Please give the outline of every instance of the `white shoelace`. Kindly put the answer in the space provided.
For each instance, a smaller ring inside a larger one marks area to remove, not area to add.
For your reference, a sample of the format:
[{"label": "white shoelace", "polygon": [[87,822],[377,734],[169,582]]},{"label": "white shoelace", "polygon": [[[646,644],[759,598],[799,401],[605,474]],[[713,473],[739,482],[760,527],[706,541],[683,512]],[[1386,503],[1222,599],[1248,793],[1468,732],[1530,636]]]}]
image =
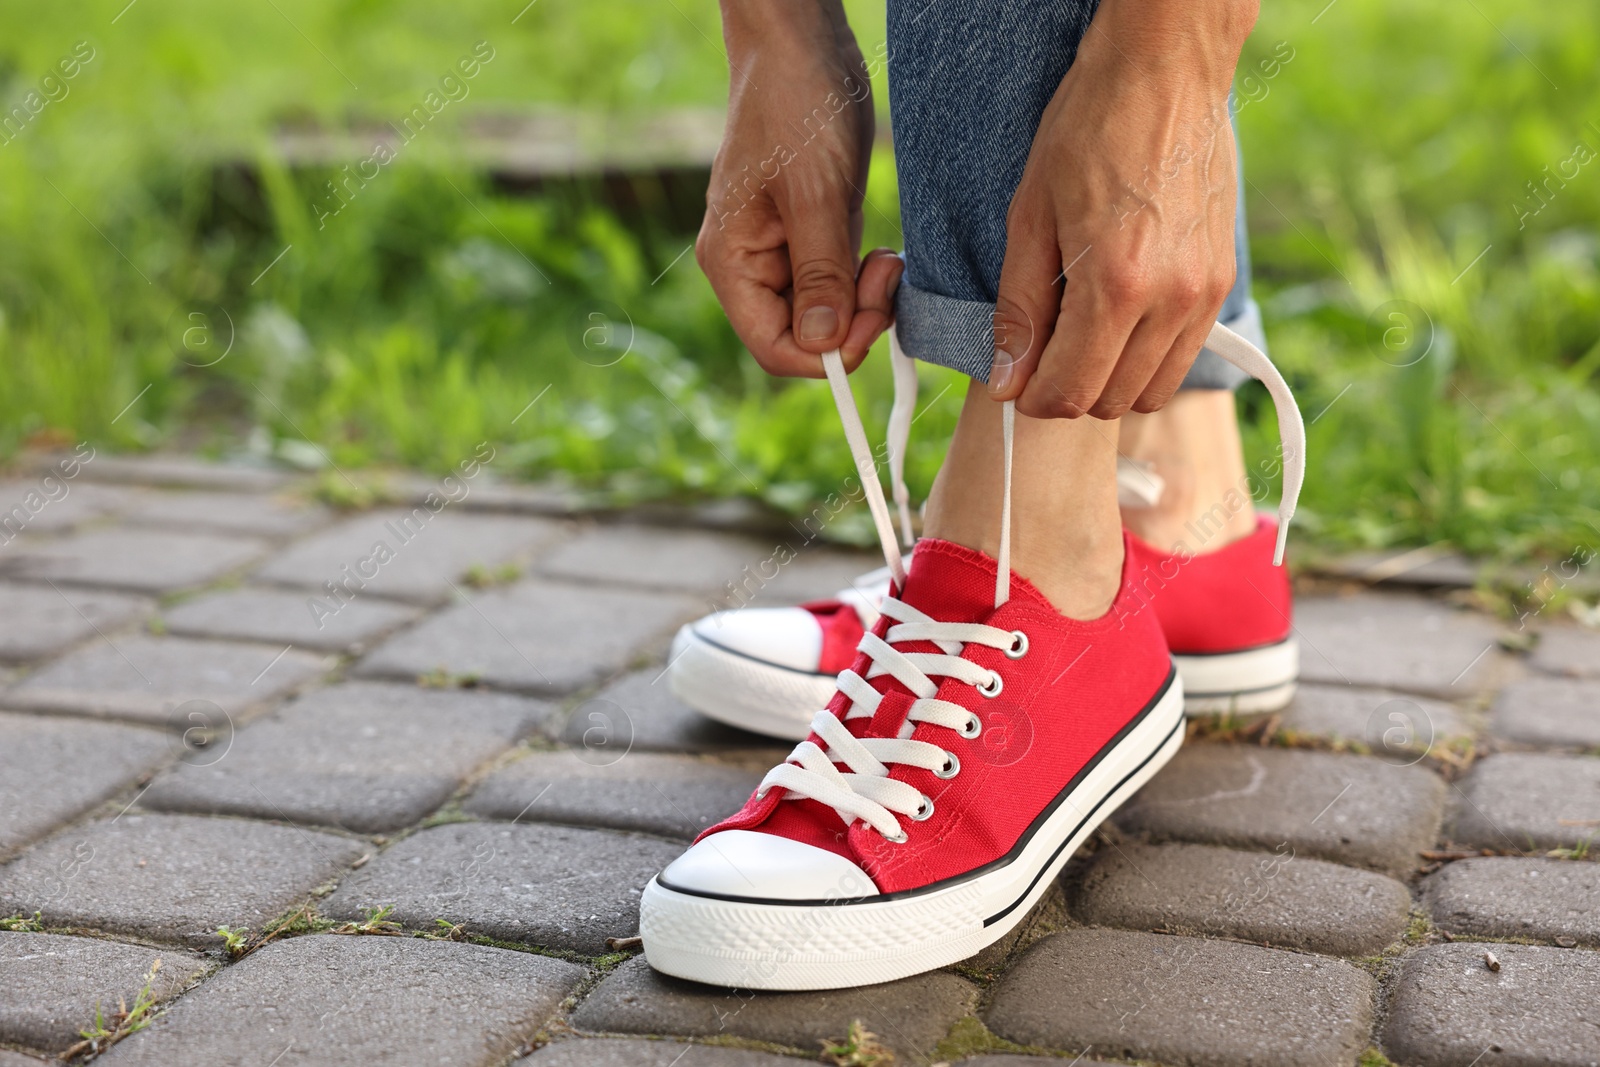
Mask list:
[{"label": "white shoelace", "polygon": [[[982,731],[981,717],[959,704],[934,698],[940,686],[934,678],[953,678],[974,686],[982,697],[996,697],[1003,688],[1002,676],[962,658],[965,644],[1002,649],[1013,659],[1027,654],[1027,634],[976,623],[939,622],[891,594],[904,590],[906,570],[875,463],[838,350],[823,354],[823,364],[894,584],[878,610],[895,621],[882,639],[869,631],[858,647],[871,662],[865,678],[850,668],[839,675],[838,687],[850,700],[842,718],[820,710],[810,724],[821,745],[808,739],[763,778],[757,796],[781,785],[788,799],[812,799],[832,807],[847,825],[859,818],[891,842],[907,840],[897,815],[919,821],[932,815],[934,801],[910,785],[889,777],[891,765],[917,766],[949,779],[960,773],[959,759],[938,745],[909,738],[917,723],[933,723],[972,738]],[[1304,423],[1286,382],[1271,361],[1253,344],[1219,323],[1213,327],[1205,344],[1218,355],[1265,384],[1274,401],[1281,440],[1283,483],[1274,565],[1280,565],[1304,476]],[[905,355],[891,326],[895,397],[888,437],[890,475],[906,541],[910,543],[909,498],[903,479],[904,456],[916,391],[915,364]],[[875,714],[882,697],[869,680],[889,674],[915,696],[898,738],[855,738],[844,722]],[[1002,413],[1004,459],[1000,546],[994,599],[997,608],[1009,601],[1011,480],[1015,419],[1014,402],[1007,401]],[[932,642],[942,653],[904,653],[893,645],[915,641]]]}]

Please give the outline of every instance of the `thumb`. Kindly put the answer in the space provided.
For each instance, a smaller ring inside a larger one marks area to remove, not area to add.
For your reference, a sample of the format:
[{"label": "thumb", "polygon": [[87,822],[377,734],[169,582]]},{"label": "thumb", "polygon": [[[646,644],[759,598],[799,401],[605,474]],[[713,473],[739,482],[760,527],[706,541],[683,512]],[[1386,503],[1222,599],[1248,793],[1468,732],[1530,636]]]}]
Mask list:
[{"label": "thumb", "polygon": [[[1037,366],[1059,316],[1060,296],[1055,284],[1060,268],[1060,253],[1050,227],[1027,228],[1011,227],[999,282],[994,320],[994,362],[988,381],[988,392],[994,400],[1011,400],[1018,397]],[[1050,237],[1041,238],[1038,233],[1051,233]]]},{"label": "thumb", "polygon": [[793,335],[800,349],[819,354],[842,346],[854,315],[859,242],[852,237],[850,205],[842,194],[799,205],[781,205],[787,235],[793,287]]}]

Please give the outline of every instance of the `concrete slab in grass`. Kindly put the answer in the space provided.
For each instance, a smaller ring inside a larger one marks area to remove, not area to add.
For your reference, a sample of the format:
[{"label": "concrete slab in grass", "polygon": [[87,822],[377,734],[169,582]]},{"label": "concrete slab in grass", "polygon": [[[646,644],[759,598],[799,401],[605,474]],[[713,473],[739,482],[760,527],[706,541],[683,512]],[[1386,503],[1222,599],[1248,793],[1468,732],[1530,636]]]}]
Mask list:
[{"label": "concrete slab in grass", "polygon": [[1497,736],[1532,745],[1600,749],[1600,680],[1532,676],[1509,683],[1496,697],[1492,715],[1492,730]]},{"label": "concrete slab in grass", "polygon": [[581,749],[530,753],[487,778],[465,803],[467,810],[486,818],[541,821],[639,831],[689,839],[739,809],[760,782],[763,772],[739,769],[689,756]]},{"label": "concrete slab in grass", "polygon": [[0,857],[113,796],[171,757],[182,746],[160,732],[115,724],[16,714],[0,714],[0,833]]},{"label": "concrete slab in grass", "polygon": [[526,1058],[512,1061],[520,1067],[794,1067],[797,1061],[790,1057],[743,1049],[689,1044],[667,1040],[600,1038],[571,1038],[546,1045]]},{"label": "concrete slab in grass", "polygon": [[1074,915],[1092,925],[1213,935],[1346,956],[1374,955],[1404,935],[1412,902],[1406,886],[1385,875],[1294,855],[1288,848],[1274,853],[1250,853],[1192,844],[1145,845],[1129,842],[1101,852],[1072,893]]},{"label": "concrete slab in grass", "polygon": [[634,835],[542,825],[493,823],[452,823],[425,829],[404,838],[346,880],[320,907],[324,915],[359,920],[369,908],[393,904],[391,918],[414,930],[436,930],[438,918],[463,925],[469,933],[592,955],[607,952],[606,939],[637,934],[639,899],[646,882],[682,851],[681,845]]},{"label": "concrete slab in grass", "polygon": [[88,928],[193,945],[220,945],[215,930],[220,926],[260,928],[314,889],[341,874],[366,849],[360,841],[303,829],[246,820],[131,814],[62,833],[42,843],[0,870],[0,914],[40,912],[47,925]]},{"label": "concrete slab in grass", "polygon": [[724,989],[668,977],[653,970],[643,957],[635,957],[610,974],[578,1007],[570,1019],[578,1029],[601,1032],[707,1037],[725,1035],[815,1051],[822,1040],[842,1038],[856,1019],[904,1059],[927,1054],[975,1005],[978,991],[966,980],[946,972],[936,971],[889,983],[842,990],[774,993]]},{"label": "concrete slab in grass", "polygon": [[1539,850],[1580,846],[1600,836],[1600,757],[1550,753],[1505,752],[1479,759],[1451,793],[1453,816],[1446,829],[1448,838],[1463,844],[1498,850]]},{"label": "concrete slab in grass", "polygon": [[363,651],[385,634],[417,618],[422,613],[415,607],[375,597],[359,597],[335,604],[299,591],[252,588],[217,591],[182,603],[162,613],[169,633],[202,637],[226,637],[336,652]]},{"label": "concrete slab in grass", "polygon": [[1367,1046],[1374,982],[1363,970],[1338,960],[1229,942],[1083,927],[1058,933],[1033,946],[996,985],[985,1021],[996,1034],[1019,1043],[1074,1052],[1090,1047],[1097,1055],[1195,1065],[1251,1064],[1257,1067],[1300,1067],[1307,1064],[1349,1064]]},{"label": "concrete slab in grass", "polygon": [[141,596],[71,587],[34,586],[0,582],[0,662],[20,663],[56,655],[70,646],[148,615],[153,609],[153,602]]},{"label": "concrete slab in grass", "polygon": [[1600,945],[1600,864],[1543,858],[1477,857],[1450,863],[1423,881],[1423,899],[1437,925],[1457,936],[1522,937],[1550,941],[1561,938],[1588,945]]},{"label": "concrete slab in grass", "polygon": [[131,524],[190,531],[217,531],[263,538],[275,538],[301,534],[328,523],[333,513],[325,507],[291,495],[212,491],[173,492],[153,490],[141,494],[125,512],[125,520]]},{"label": "concrete slab in grass", "polygon": [[0,705],[34,711],[56,711],[167,724],[182,732],[195,725],[191,713],[203,716],[209,725],[235,717],[252,707],[273,700],[317,677],[332,664],[322,656],[281,646],[139,635],[92,643],[30,675],[0,695]]},{"label": "concrete slab in grass", "polygon": [[[1600,1034],[1593,1007],[1600,1002],[1600,953],[1540,946],[1458,943],[1425,946],[1407,955],[1394,989],[1383,1035],[1383,1048],[1393,1060],[1422,1067],[1442,1067],[1490,1062],[1508,1067],[1593,1067]],[[1496,957],[1498,971],[1485,965],[1486,950]]]},{"label": "concrete slab in grass", "polygon": [[337,827],[364,833],[392,831],[416,822],[445,802],[472,770],[536,729],[550,709],[537,702],[509,695],[459,690],[431,690],[408,686],[356,683],[316,690],[266,719],[237,731],[225,755],[191,757],[158,778],[141,798],[142,805],[157,810],[246,815]]},{"label": "concrete slab in grass", "polygon": [[606,589],[529,579],[508,588],[466,595],[463,601],[382,645],[358,664],[357,673],[367,676],[413,678],[441,669],[453,675],[472,675],[496,687],[548,693],[567,692],[598,680],[628,664],[633,657],[665,646],[673,626],[696,612],[696,602],[687,596],[649,591]]},{"label": "concrete slab in grass", "polygon": [[1199,743],[1185,748],[1114,817],[1125,830],[1150,833],[1155,837],[1270,851],[1289,847],[1299,856],[1326,859],[1405,876],[1420,863],[1418,852],[1434,845],[1441,820],[1446,787],[1440,777],[1419,765],[1395,765],[1376,758],[1318,751]]},{"label": "concrete slab in grass", "polygon": [[[79,1032],[92,1024],[99,1010],[109,1017],[121,1003],[133,1004],[150,976],[150,989],[157,1002],[164,1001],[209,967],[205,960],[177,950],[119,943],[102,939],[40,933],[0,932],[0,1039],[51,1052],[60,1052],[80,1040]],[[151,976],[151,967],[157,960],[161,965]]]},{"label": "concrete slab in grass", "polygon": [[1531,661],[1536,668],[1555,674],[1576,677],[1600,678],[1600,631],[1570,626],[1551,626],[1540,631],[1538,641],[1531,652]]},{"label": "concrete slab in grass", "polygon": [[333,583],[356,595],[376,595],[430,604],[445,601],[474,566],[492,571],[506,564],[524,564],[542,547],[561,536],[562,525],[551,520],[508,516],[454,514],[420,505],[411,509],[383,509],[350,517],[281,551],[256,571],[256,578],[268,583],[313,589],[333,607],[338,603],[327,594],[324,583]]},{"label": "concrete slab in grass", "polygon": [[1363,593],[1354,596],[1307,598],[1296,603],[1294,624],[1300,639],[1301,676],[1303,681],[1397,689],[1448,697],[1467,696],[1495,682],[1504,671],[1504,658],[1495,646],[1501,627],[1490,617],[1459,610],[1438,601],[1412,596]]},{"label": "concrete slab in grass", "polygon": [[791,747],[769,737],[733,727],[709,718],[687,707],[672,694],[664,666],[653,666],[624,675],[601,689],[596,695],[573,709],[566,717],[558,736],[562,741],[575,746],[593,745],[598,737],[607,744],[631,751],[662,751],[696,753],[718,751],[759,751],[776,755],[779,762]]},{"label": "concrete slab in grass", "polygon": [[1444,701],[1385,690],[1337,685],[1301,684],[1289,706],[1280,713],[1282,728],[1297,734],[1363,743],[1378,754],[1399,758],[1408,750],[1418,754],[1452,739],[1473,733],[1463,714],[1456,707]]},{"label": "concrete slab in grass", "polygon": [[364,1067],[374,1064],[446,1064],[475,1067],[501,1064],[542,1027],[585,974],[580,966],[543,956],[476,945],[406,938],[311,935],[272,942],[222,971],[182,999],[144,1031],[121,1042],[97,1062],[110,1066],[201,1064],[228,1067]]},{"label": "concrete slab in grass", "polygon": [[0,575],[42,581],[163,594],[209,583],[245,566],[263,552],[265,543],[235,535],[193,534],[118,526],[91,530],[51,540],[14,541],[11,551],[0,564]]},{"label": "concrete slab in grass", "polygon": [[590,525],[552,551],[538,566],[541,573],[568,580],[720,595],[728,588],[739,587],[753,574],[758,581],[764,572],[775,575],[780,568],[774,545],[746,537],[697,530],[633,525]]}]

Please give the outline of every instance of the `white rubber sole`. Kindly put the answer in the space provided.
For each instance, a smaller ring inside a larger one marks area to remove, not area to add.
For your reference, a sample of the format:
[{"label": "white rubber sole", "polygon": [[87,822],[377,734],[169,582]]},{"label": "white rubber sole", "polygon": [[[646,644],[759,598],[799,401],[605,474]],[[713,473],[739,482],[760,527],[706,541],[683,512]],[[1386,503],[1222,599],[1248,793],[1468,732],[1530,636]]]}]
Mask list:
[{"label": "white rubber sole", "polygon": [[787,740],[802,741],[808,736],[812,717],[826,706],[836,690],[836,676],[809,673],[781,667],[726,649],[695,632],[689,624],[676,633],[669,658],[669,686],[674,695],[691,708],[708,717],[733,726]]},{"label": "white rubber sole", "polygon": [[640,930],[645,958],[658,971],[686,979],[742,989],[793,990],[844,988],[890,981],[958,962],[1000,939],[1024,919],[1083,841],[1177,752],[1184,738],[1183,683],[1175,675],[1163,696],[1052,809],[1012,857],[992,869],[926,889],[852,902],[827,901],[778,903],[692,894],[669,888],[652,878],[641,899]]},{"label": "white rubber sole", "polygon": [[1207,655],[1173,655],[1173,660],[1184,681],[1186,712],[1191,715],[1234,714],[1256,714],[1280,710],[1290,702],[1296,690],[1299,662],[1297,640],[1292,636],[1279,643],[1238,652]]}]

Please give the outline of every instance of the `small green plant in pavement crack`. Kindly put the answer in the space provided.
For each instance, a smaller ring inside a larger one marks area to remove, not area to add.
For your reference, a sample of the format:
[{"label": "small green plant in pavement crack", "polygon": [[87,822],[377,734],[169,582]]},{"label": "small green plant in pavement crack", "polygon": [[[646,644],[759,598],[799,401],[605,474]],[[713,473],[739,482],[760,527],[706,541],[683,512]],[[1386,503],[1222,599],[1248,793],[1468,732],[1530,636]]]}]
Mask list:
[{"label": "small green plant in pavement crack", "polygon": [[237,958],[245,954],[248,948],[249,929],[245,927],[235,930],[227,926],[221,926],[216,930],[217,935],[223,939],[223,946],[230,958]]},{"label": "small green plant in pavement crack", "polygon": [[36,910],[30,918],[19,913],[6,918],[0,918],[0,930],[16,932],[39,932],[43,930],[43,926],[40,920],[41,912]]},{"label": "small green plant in pavement crack", "polygon": [[392,935],[404,933],[401,923],[387,919],[394,909],[394,904],[364,909],[365,918],[361,921],[349,921],[332,928],[331,932],[338,934],[387,934]]},{"label": "small green plant in pavement crack", "polygon": [[856,1019],[850,1025],[843,1041],[823,1040],[822,1061],[839,1067],[889,1067],[895,1062],[893,1053],[879,1042],[877,1035],[867,1030],[862,1020]]},{"label": "small green plant in pavement crack", "polygon": [[143,1029],[149,1025],[157,999],[152,987],[162,964],[159,958],[154,960],[131,1007],[123,1000],[119,1002],[118,1010],[107,1017],[98,1003],[93,1024],[79,1032],[82,1040],[61,1053],[59,1058],[64,1061],[87,1055],[98,1054],[124,1038]]}]

